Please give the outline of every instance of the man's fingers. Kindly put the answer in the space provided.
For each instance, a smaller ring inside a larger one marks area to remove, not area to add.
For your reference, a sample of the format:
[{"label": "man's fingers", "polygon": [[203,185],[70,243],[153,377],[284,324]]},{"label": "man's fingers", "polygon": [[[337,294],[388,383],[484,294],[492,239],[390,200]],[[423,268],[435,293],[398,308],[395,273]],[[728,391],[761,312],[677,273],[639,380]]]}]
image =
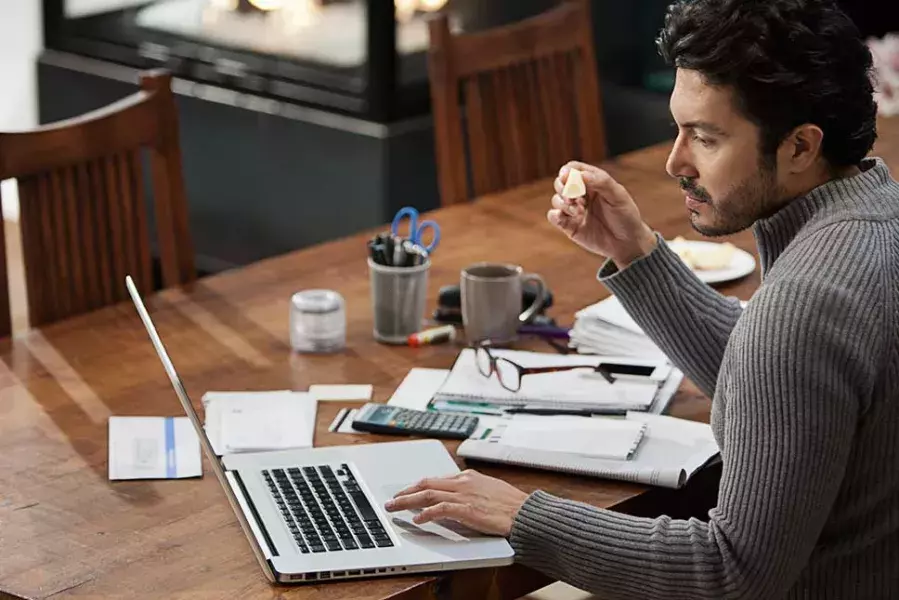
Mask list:
[{"label": "man's fingers", "polygon": [[547,212],[547,218],[550,223],[564,232],[569,236],[572,236],[576,234],[579,226],[577,221],[560,210],[556,209],[553,209]]},{"label": "man's fingers", "polygon": [[439,503],[452,501],[456,499],[457,495],[456,493],[431,489],[427,489],[422,491],[396,497],[385,504],[385,509],[390,512],[394,512],[404,510],[412,510],[428,508]]},{"label": "man's fingers", "polygon": [[554,190],[556,194],[561,194],[564,188],[564,184],[562,181],[561,177],[555,179],[554,184]]},{"label": "man's fingers", "polygon": [[560,170],[559,178],[565,180],[571,169],[577,169],[585,173],[592,171],[597,170],[596,166],[578,161],[568,161]]},{"label": "man's fingers", "polygon": [[598,192],[600,196],[603,200],[612,204],[625,201],[630,201],[630,197],[625,188],[620,184],[610,175],[605,171],[601,169],[595,169],[589,172],[585,172],[583,177],[586,187],[591,190]]},{"label": "man's fingers", "polygon": [[456,490],[459,484],[458,475],[439,478],[426,478],[407,488],[397,493],[395,497],[403,496],[420,492],[429,489],[448,491]]},{"label": "man's fingers", "polygon": [[564,198],[559,195],[555,195],[552,199],[551,204],[553,208],[561,211],[567,215],[578,219],[583,218],[585,211],[585,203],[583,199],[568,199]]},{"label": "man's fingers", "polygon": [[[612,204],[630,201],[630,197],[625,188],[619,183],[605,170],[589,164],[577,161],[571,161],[561,168],[554,186],[556,193],[561,193],[568,175],[573,168],[582,171],[585,184],[588,190],[597,192],[608,202]],[[563,184],[561,190],[559,184]]]},{"label": "man's fingers", "polygon": [[415,523],[422,524],[436,520],[447,519],[453,520],[468,526],[475,525],[471,522],[472,510],[469,505],[453,502],[446,501],[437,504],[423,510],[413,519]]}]

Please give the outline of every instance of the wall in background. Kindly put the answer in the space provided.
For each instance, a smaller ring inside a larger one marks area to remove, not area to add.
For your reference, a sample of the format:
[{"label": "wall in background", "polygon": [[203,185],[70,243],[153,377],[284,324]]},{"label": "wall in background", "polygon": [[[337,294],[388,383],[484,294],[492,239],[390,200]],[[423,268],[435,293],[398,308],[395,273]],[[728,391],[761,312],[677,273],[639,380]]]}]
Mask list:
[{"label": "wall in background", "polygon": [[37,122],[35,60],[42,46],[41,19],[41,2],[34,0],[0,0],[0,90],[0,129],[6,131],[33,127]]},{"label": "wall in background", "polygon": [[[9,131],[32,128],[37,124],[37,98],[35,61],[42,45],[41,2],[37,0],[0,0],[0,130]],[[14,185],[10,182],[3,182],[3,218],[18,219],[18,203]]]}]

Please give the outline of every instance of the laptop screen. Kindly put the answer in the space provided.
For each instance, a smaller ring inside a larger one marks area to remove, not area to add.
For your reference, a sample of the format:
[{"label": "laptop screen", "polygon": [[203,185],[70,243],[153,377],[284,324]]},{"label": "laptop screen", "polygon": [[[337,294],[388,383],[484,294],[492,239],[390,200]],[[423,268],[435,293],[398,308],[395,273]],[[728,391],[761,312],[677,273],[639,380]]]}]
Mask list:
[{"label": "laptop screen", "polygon": [[225,473],[224,469],[209,440],[198,416],[159,336],[140,295],[131,277],[126,276],[126,286],[128,291],[166,373],[183,408],[193,426],[216,475],[235,513],[259,563],[269,580],[274,581],[274,575],[262,549],[259,545],[238,499]]}]

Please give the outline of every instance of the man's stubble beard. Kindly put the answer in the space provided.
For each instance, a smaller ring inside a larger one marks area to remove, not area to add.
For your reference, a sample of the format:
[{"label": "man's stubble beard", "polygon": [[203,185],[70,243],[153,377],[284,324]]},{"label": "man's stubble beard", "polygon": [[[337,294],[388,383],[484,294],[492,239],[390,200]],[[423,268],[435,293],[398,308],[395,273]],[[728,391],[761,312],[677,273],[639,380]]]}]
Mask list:
[{"label": "man's stubble beard", "polygon": [[777,184],[776,167],[760,160],[758,177],[751,178],[740,183],[727,194],[723,203],[712,199],[707,205],[713,218],[711,226],[697,224],[697,213],[690,213],[690,222],[694,230],[706,237],[720,237],[734,234],[749,228],[757,221],[770,217],[783,206],[785,194]]}]

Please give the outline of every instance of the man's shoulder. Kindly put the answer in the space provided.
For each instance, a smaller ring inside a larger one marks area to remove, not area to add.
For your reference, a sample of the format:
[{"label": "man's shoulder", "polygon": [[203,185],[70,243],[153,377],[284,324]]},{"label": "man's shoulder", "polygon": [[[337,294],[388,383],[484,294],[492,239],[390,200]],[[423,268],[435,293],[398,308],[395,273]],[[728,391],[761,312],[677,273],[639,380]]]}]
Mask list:
[{"label": "man's shoulder", "polygon": [[856,323],[868,322],[883,327],[886,311],[895,310],[899,303],[895,297],[899,292],[899,287],[893,284],[899,274],[899,223],[850,219],[832,223],[797,237],[776,261],[748,307],[749,315],[766,319],[774,317],[776,321],[787,314],[792,321],[814,324],[823,320],[850,321]]},{"label": "man's shoulder", "polygon": [[824,289],[835,285],[845,290],[861,289],[870,291],[872,286],[881,285],[884,281],[892,278],[893,272],[899,264],[899,220],[859,219],[834,220],[819,223],[802,231],[784,251],[768,274],[766,281],[771,283],[790,282],[795,285]]}]

